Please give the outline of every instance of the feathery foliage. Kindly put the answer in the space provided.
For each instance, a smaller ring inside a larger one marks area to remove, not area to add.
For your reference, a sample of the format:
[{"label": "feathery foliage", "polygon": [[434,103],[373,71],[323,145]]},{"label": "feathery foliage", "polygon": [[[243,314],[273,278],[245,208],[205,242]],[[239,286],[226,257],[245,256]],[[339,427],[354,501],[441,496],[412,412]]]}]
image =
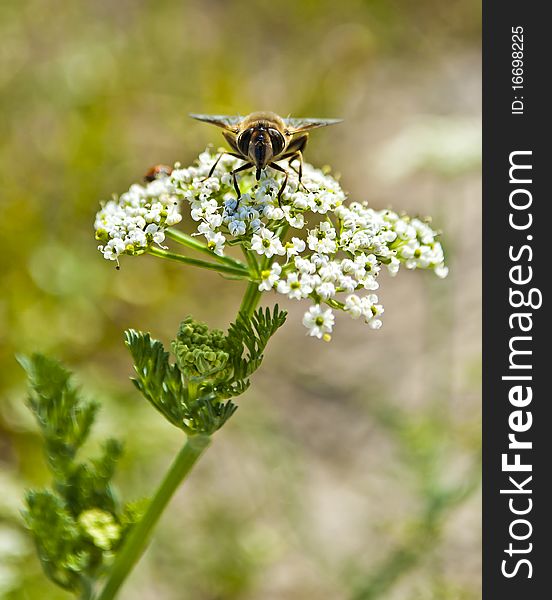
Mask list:
[{"label": "feathery foliage", "polygon": [[111,487],[111,482],[122,447],[116,439],[106,440],[99,456],[83,462],[77,459],[79,451],[88,438],[97,412],[98,404],[82,399],[79,390],[71,383],[71,373],[56,361],[39,354],[18,358],[27,374],[30,388],[28,404],[37,421],[44,439],[48,465],[53,477],[52,489],[31,490],[26,493],[26,509],[23,514],[26,524],[33,535],[44,571],[56,583],[66,589],[87,598],[96,581],[104,572],[131,525],[139,519],[139,512],[131,506],[121,507]]},{"label": "feathery foliage", "polygon": [[171,346],[175,362],[171,364],[169,354],[160,342],[151,338],[149,334],[132,330],[126,331],[126,343],[133,357],[136,376],[133,381],[145,398],[174,425],[182,429],[189,435],[199,434],[210,435],[220,428],[232,415],[237,407],[230,399],[243,393],[249,387],[249,378],[261,364],[264,350],[270,338],[285,323],[286,313],[275,306],[274,311],[258,309],[249,319],[239,315],[226,334],[188,317],[181,324],[176,337]]}]

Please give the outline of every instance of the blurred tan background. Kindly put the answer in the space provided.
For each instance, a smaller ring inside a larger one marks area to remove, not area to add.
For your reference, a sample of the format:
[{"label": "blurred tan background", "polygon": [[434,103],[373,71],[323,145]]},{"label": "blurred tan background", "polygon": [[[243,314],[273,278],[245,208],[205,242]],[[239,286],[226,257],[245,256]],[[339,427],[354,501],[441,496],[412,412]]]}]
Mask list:
[{"label": "blurred tan background", "polygon": [[191,162],[207,143],[222,144],[220,132],[186,118],[188,112],[241,113],[264,108],[296,116],[344,117],[343,125],[314,133],[305,158],[316,165],[331,164],[353,199],[433,217],[434,226],[442,230],[451,272],[444,282],[425,272],[401,272],[397,279],[384,278],[380,297],[386,308],[383,330],[376,332],[342,317],[330,345],[307,338],[300,322],[303,307],[290,301],[288,323],[277,336],[238,411],[173,502],[150,549],[121,595],[122,600],[470,600],[480,598],[480,501],[479,497],[481,236],[480,231],[480,5],[476,0],[216,1],[85,1],[24,0],[0,3],[0,272],[0,470],[0,599],[53,600],[68,598],[45,579],[18,517],[24,488],[48,483],[40,442],[24,403],[25,381],[13,355],[37,350],[55,355],[75,370],[87,394],[103,402],[93,439],[114,435],[126,441],[126,451],[116,483],[126,499],[148,495],[181,442],[181,433],[162,420],[129,384],[130,360],[122,342],[123,329],[136,326],[167,342],[188,313],[224,328],[236,314],[243,284],[148,257],[124,260],[119,272],[97,252],[91,225],[100,200],[124,190],[154,163]]}]

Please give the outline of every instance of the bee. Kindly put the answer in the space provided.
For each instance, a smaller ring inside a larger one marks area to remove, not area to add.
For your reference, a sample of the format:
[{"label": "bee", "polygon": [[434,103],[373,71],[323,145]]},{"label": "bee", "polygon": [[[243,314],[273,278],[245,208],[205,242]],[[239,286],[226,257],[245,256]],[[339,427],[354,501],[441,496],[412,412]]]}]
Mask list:
[{"label": "bee", "polygon": [[169,166],[161,164],[159,164],[152,167],[145,173],[144,178],[144,182],[151,182],[161,177],[169,176],[172,172],[173,169]]},{"label": "bee", "polygon": [[[276,162],[287,160],[289,165],[298,175],[301,186],[303,159],[303,152],[307,143],[309,130],[339,123],[343,119],[293,118],[283,118],[272,112],[255,112],[245,117],[238,116],[190,114],[192,118],[212,124],[222,128],[222,134],[233,151],[221,153],[216,159],[207,177],[211,177],[218,163],[225,153],[245,161],[245,163],[232,171],[233,185],[239,200],[241,193],[236,177],[237,173],[254,168],[256,180],[260,179],[261,172],[268,167],[285,174],[284,179],[278,193],[278,204],[288,180],[288,171]],[[292,166],[293,161],[298,161],[298,170]]]}]

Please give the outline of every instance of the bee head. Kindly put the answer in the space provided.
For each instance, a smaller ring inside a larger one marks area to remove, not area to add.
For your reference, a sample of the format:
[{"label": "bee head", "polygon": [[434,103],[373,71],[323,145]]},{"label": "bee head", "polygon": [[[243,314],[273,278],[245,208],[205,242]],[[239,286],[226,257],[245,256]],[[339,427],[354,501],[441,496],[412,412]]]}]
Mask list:
[{"label": "bee head", "polygon": [[237,140],[237,144],[240,151],[243,155],[248,157],[251,162],[256,166],[256,179],[259,180],[261,171],[276,157],[281,153],[285,145],[285,141],[283,135],[274,128],[265,126],[264,124],[257,124],[242,132]]}]

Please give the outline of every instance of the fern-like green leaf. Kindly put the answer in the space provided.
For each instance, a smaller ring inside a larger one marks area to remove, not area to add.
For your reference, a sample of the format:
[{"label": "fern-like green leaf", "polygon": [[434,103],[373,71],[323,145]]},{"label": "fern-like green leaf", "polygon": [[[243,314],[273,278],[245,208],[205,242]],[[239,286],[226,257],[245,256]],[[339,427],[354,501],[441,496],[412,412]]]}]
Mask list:
[{"label": "fern-like green leaf", "polygon": [[128,330],[126,334],[126,344],[130,351],[134,361],[134,368],[137,376],[133,381],[135,385],[157,410],[175,426],[181,427],[185,413],[185,407],[188,402],[188,391],[178,367],[169,363],[169,353],[165,351],[161,342],[152,339],[149,334],[145,334],[134,330]]},{"label": "fern-like green leaf", "polygon": [[134,361],[135,378],[134,383],[147,400],[173,424],[191,435],[198,434],[210,435],[220,428],[235,412],[236,407],[229,399],[242,394],[249,386],[249,378],[262,362],[263,353],[270,338],[284,323],[287,314],[276,306],[273,311],[259,309],[249,319],[240,315],[225,336],[221,330],[210,330],[206,325],[189,317],[181,323],[177,336],[171,345],[176,361],[171,364],[169,354],[160,342],[151,338],[149,334],[132,330],[126,331],[126,343]]},{"label": "fern-like green leaf", "polygon": [[18,358],[28,375],[30,387],[28,404],[36,418],[44,438],[48,464],[53,476],[52,489],[32,490],[26,494],[26,509],[22,515],[34,539],[44,571],[56,583],[65,589],[81,594],[89,590],[94,581],[102,575],[113,557],[113,552],[122,541],[131,524],[126,509],[121,509],[111,486],[111,482],[122,447],[117,440],[109,440],[104,444],[101,455],[88,461],[77,460],[79,451],[89,435],[97,410],[97,403],[82,400],[78,389],[72,383],[70,374],[58,361],[37,354]]},{"label": "fern-like green leaf", "polygon": [[28,404],[35,416],[45,440],[47,456],[52,469],[62,475],[66,472],[78,450],[87,439],[98,408],[97,403],[80,399],[78,389],[71,383],[71,375],[59,362],[39,354],[35,354],[30,357],[21,356],[17,358],[26,371],[30,387]]}]

